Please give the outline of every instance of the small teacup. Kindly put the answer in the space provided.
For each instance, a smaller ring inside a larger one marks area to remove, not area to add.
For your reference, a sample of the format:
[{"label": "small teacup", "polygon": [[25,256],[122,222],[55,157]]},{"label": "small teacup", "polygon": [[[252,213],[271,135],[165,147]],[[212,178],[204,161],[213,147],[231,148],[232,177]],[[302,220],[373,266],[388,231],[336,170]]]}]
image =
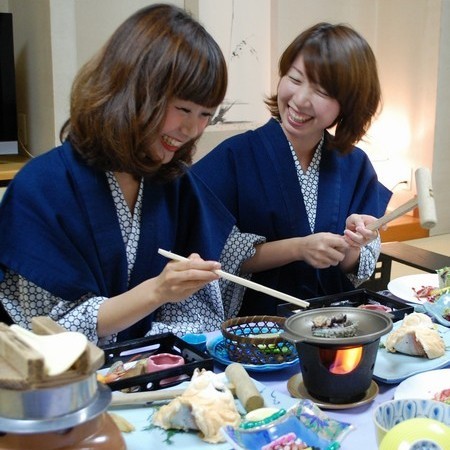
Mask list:
[{"label": "small teacup", "polygon": [[188,333],[181,338],[182,340],[196,348],[198,350],[202,352],[206,352],[206,347],[207,339],[205,335],[204,334],[200,334]]}]

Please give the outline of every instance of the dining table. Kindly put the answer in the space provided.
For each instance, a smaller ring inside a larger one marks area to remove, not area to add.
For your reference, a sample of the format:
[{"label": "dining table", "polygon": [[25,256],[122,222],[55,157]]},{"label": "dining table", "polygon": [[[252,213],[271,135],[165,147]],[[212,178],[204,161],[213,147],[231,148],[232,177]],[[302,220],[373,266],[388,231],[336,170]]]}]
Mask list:
[{"label": "dining table", "polygon": [[[322,411],[330,418],[346,423],[351,424],[350,431],[346,433],[341,443],[341,450],[377,450],[377,446],[375,429],[373,418],[375,408],[380,404],[394,398],[395,391],[399,383],[386,383],[372,380],[372,385],[376,382],[377,393],[371,397],[370,401],[360,402],[348,406],[340,405],[331,408],[321,407]],[[298,396],[292,396],[288,388],[288,382],[301,374],[300,363],[290,364],[281,370],[255,371],[248,371],[251,378],[256,381],[258,385],[278,394],[284,398],[289,398],[294,404]],[[128,450],[142,450],[151,448],[145,438],[145,434],[138,439],[129,434],[124,434]],[[148,410],[144,407],[138,406],[129,417],[149,416]],[[217,330],[206,334],[208,344],[220,339],[221,331]],[[214,360],[214,372],[219,373],[225,372],[226,365],[221,361]],[[217,447],[227,450],[231,450],[233,445],[223,444],[218,446],[210,444],[206,447],[213,450]],[[131,410],[118,410],[113,407],[110,411],[129,414]],[[450,360],[448,366],[450,367]]]},{"label": "dining table", "polygon": [[[341,444],[341,450],[348,450],[376,450],[377,448],[375,429],[372,417],[374,409],[377,405],[393,398],[396,385],[381,383],[377,382],[379,393],[372,401],[363,405],[346,409],[325,409],[321,408],[328,416],[339,421],[348,423],[352,425],[352,430],[346,435]],[[287,385],[289,380],[300,372],[300,365],[278,371],[269,373],[250,373],[251,377],[265,385],[286,395],[290,396]]]}]

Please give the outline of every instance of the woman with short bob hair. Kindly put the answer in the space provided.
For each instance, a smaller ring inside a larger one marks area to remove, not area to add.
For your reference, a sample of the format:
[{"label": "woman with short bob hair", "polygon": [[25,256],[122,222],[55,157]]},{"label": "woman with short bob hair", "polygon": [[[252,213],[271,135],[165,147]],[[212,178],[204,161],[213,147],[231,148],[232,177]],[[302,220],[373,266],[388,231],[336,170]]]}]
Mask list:
[{"label": "woman with short bob hair", "polygon": [[[377,232],[369,230],[366,226],[384,213],[391,194],[378,180],[374,169],[366,154],[355,145],[363,138],[380,107],[381,97],[375,57],[369,45],[363,37],[350,27],[342,24],[318,23],[299,34],[286,49],[279,60],[279,80],[276,92],[265,100],[272,117],[264,126],[227,139],[193,166],[193,170],[222,201],[237,219],[237,226],[243,232],[264,236],[268,242],[256,247],[256,255],[243,263],[242,270],[253,273],[253,280],[300,298],[313,298],[352,290],[370,277],[374,270],[380,250],[380,240]],[[277,314],[277,303],[272,298],[247,291],[239,315]]]},{"label": "woman with short bob hair", "polygon": [[[381,104],[381,90],[378,76],[376,60],[372,50],[366,41],[350,27],[325,23],[319,23],[297,36],[283,53],[279,61],[279,75],[280,79],[286,75],[297,57],[301,53],[304,63],[306,75],[311,82],[323,88],[331,98],[336,99],[340,107],[340,113],[329,127],[335,127],[334,135],[330,135],[326,145],[333,146],[341,153],[348,153],[352,151],[354,145],[365,136],[376,114],[380,112]],[[277,119],[281,120],[278,108],[278,97],[276,93],[270,97],[266,101],[272,116]]]}]

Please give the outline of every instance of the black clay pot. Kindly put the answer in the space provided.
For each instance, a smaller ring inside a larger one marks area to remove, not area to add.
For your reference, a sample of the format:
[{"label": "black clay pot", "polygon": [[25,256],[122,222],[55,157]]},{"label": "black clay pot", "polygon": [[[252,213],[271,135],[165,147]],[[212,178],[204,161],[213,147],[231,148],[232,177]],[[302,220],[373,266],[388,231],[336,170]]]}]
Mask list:
[{"label": "black clay pot", "polygon": [[[355,308],[331,307],[301,312],[287,319],[284,325],[283,338],[296,344],[304,386],[313,397],[333,403],[347,403],[355,401],[362,397],[370,386],[379,345],[380,338],[391,331],[393,326],[392,320],[388,314],[381,312]],[[319,316],[334,317],[341,313],[346,315],[348,320],[356,324],[356,335],[349,337],[317,337],[313,335],[312,328],[313,319]],[[345,351],[356,348],[360,348],[360,358],[352,369],[343,373],[333,372],[332,367],[338,352]]]}]

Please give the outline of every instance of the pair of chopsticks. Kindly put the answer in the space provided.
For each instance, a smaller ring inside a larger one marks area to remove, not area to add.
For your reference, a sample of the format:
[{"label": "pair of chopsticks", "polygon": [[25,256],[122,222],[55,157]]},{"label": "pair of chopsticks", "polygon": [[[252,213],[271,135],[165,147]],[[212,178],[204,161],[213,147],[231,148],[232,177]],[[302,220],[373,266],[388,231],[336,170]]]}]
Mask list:
[{"label": "pair of chopsticks", "polygon": [[[214,272],[224,279],[227,279],[235,283],[249,288],[266,294],[285,301],[296,305],[305,308],[309,306],[309,302],[305,301],[259,284],[242,278],[232,274],[225,272],[221,270],[215,270]],[[189,259],[162,249],[158,249],[158,253],[167,258],[178,261],[185,261]]]},{"label": "pair of chopsticks", "polygon": [[[152,391],[148,391],[129,393],[116,392],[117,394],[113,393],[110,406],[116,406],[116,407],[132,405],[142,405],[154,402],[171,400],[182,395],[186,388],[173,389],[169,388],[167,389],[163,389]],[[227,384],[227,387],[230,389],[234,396],[236,396],[236,390],[233,384]]]}]

